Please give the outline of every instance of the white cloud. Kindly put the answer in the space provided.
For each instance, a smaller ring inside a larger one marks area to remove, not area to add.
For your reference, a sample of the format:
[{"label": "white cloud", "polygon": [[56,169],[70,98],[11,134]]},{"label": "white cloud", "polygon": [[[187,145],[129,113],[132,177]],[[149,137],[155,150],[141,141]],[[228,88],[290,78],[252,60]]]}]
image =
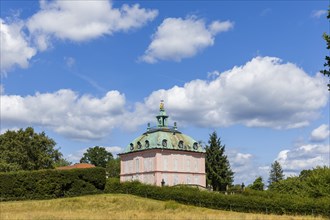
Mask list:
[{"label": "white cloud", "polygon": [[103,98],[98,98],[86,95],[81,96],[70,90],[60,90],[53,93],[48,93],[42,94],[38,93],[33,96],[28,96],[24,97],[11,95],[5,95],[1,96],[1,117],[2,127],[33,126],[44,126],[49,128],[62,135],[75,139],[94,139],[101,138],[109,134],[114,127],[120,126],[121,118],[125,111],[125,97],[117,91],[109,91]]},{"label": "white cloud", "polygon": [[317,128],[312,131],[310,140],[316,142],[321,142],[325,140],[329,137],[330,133],[329,126],[325,124],[323,124],[321,125]]},{"label": "white cloud", "polygon": [[[83,157],[84,153],[86,153],[89,148],[86,148],[75,151],[74,153],[68,154],[66,158],[70,161],[74,163],[79,163],[80,159]],[[98,146],[107,149],[105,150],[112,153],[115,158],[117,154],[123,151],[123,149],[121,147],[117,146],[106,147],[104,146]]]},{"label": "white cloud", "polygon": [[327,10],[314,10],[313,12],[312,10],[311,17],[316,18],[320,18],[322,16],[327,14]]},{"label": "white cloud", "polygon": [[[54,39],[69,40],[76,42],[80,42],[94,39],[106,35],[111,35],[116,32],[123,31],[127,31],[142,27],[148,22],[153,20],[158,14],[157,10],[146,9],[142,8],[137,4],[130,6],[125,4],[120,8],[113,8],[110,1],[64,1],[58,0],[52,1],[40,0],[40,10],[24,21],[17,21],[7,24],[1,18],[1,73],[7,73],[12,67],[16,65],[22,68],[28,67],[29,61],[37,52],[44,51],[51,46]],[[24,34],[23,29],[28,30],[29,35]]]},{"label": "white cloud", "polygon": [[67,39],[78,42],[93,39],[105,35],[109,35],[119,31],[127,31],[131,29],[138,28],[144,25],[149,21],[153,20],[158,14],[157,10],[150,10],[142,8],[137,4],[131,6],[124,4],[120,9],[112,7],[112,4],[108,1],[60,1],[59,0],[49,2],[45,1],[41,1],[41,10],[28,19],[27,26],[30,32],[36,37],[37,43],[41,42],[41,49],[48,43],[46,39],[52,36],[63,40]]},{"label": "white cloud", "polygon": [[329,160],[330,150],[330,146],[323,144],[307,144],[288,150],[284,150],[279,153],[276,159],[281,165],[285,175],[288,176],[294,175],[298,175],[302,170],[307,169],[315,168],[317,166],[329,166],[330,162]]},{"label": "white cloud", "polygon": [[251,184],[256,178],[260,176],[262,177],[264,182],[266,182],[268,177],[269,171],[269,167],[263,167],[258,164],[255,157],[251,154],[238,152],[237,150],[229,150],[227,155],[233,172],[234,172],[234,183],[236,184],[240,184],[244,182],[245,185]]},{"label": "white cloud", "polygon": [[313,77],[309,76],[300,68],[294,64],[290,63],[283,63],[280,59],[273,57],[256,57],[242,66],[235,67],[222,73],[215,79],[210,81],[204,80],[194,80],[187,83],[182,87],[176,86],[167,90],[163,90],[154,91],[144,102],[140,108],[144,110],[142,114],[150,114],[156,110],[158,104],[161,99],[165,100],[166,107],[172,119],[184,124],[207,127],[211,127],[228,126],[234,124],[241,124],[253,127],[269,127],[278,129],[287,128],[294,128],[308,125],[310,121],[318,117],[320,109],[326,105],[328,96],[327,92],[326,83],[323,77],[319,74]]},{"label": "white cloud", "polygon": [[22,21],[15,21],[11,23],[7,23],[0,18],[1,27],[0,25],[1,41],[0,55],[1,59],[1,74],[6,75],[8,71],[10,71],[14,66],[18,66],[22,68],[27,68],[30,60],[36,53],[36,49],[30,46],[26,36],[21,29],[25,26]]},{"label": "white cloud", "polygon": [[152,37],[152,41],[145,52],[145,53],[140,59],[148,63],[154,63],[160,60],[170,60],[178,62],[185,58],[191,57],[195,55],[200,51],[214,44],[214,39],[216,34],[227,31],[233,27],[233,23],[229,21],[213,21],[207,28],[203,19],[198,19],[195,17],[189,17],[185,19],[179,18],[166,18],[158,28],[156,33]]},{"label": "white cloud", "polygon": [[117,156],[117,154],[122,152],[123,150],[124,149],[118,146],[112,146],[110,147],[105,147],[105,148],[107,151],[112,153],[114,157],[116,154]]}]

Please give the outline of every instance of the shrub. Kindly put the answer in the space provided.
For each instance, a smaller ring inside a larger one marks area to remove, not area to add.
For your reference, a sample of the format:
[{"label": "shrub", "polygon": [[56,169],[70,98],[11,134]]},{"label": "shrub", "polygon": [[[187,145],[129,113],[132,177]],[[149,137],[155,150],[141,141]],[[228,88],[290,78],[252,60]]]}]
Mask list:
[{"label": "shrub", "polygon": [[96,167],[97,168],[64,170],[50,170],[28,171],[11,172],[5,173],[0,173],[0,201],[30,199],[43,199],[90,194],[98,193],[103,191],[106,183],[105,173],[105,169]]},{"label": "shrub", "polygon": [[185,204],[217,209],[245,212],[270,213],[279,214],[317,214],[325,216],[329,216],[330,204],[330,198],[326,197],[320,199],[310,198],[303,198],[295,195],[279,194],[273,193],[275,192],[248,190],[241,194],[226,195],[218,192],[201,191],[196,188],[186,187],[167,187],[169,186],[161,187],[150,185],[146,185],[135,181],[131,182],[126,182],[120,183],[119,179],[109,178],[107,181],[104,192],[109,193],[122,193],[131,194],[154,199],[166,201],[170,200]]}]

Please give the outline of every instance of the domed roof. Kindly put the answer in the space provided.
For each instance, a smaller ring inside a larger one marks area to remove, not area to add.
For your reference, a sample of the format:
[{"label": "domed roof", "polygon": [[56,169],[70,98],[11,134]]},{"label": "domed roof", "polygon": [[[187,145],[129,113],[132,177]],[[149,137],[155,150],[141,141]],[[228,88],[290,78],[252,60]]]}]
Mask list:
[{"label": "domed roof", "polygon": [[189,136],[184,134],[177,130],[176,124],[175,122],[173,127],[167,125],[167,119],[168,117],[165,111],[163,100],[160,105],[160,110],[159,115],[156,116],[158,123],[157,127],[150,128],[150,125],[148,123],[148,128],[146,132],[132,141],[126,148],[124,154],[127,153],[145,150],[154,149],[168,149],[185,151],[202,152],[206,151],[201,147],[199,143]]}]

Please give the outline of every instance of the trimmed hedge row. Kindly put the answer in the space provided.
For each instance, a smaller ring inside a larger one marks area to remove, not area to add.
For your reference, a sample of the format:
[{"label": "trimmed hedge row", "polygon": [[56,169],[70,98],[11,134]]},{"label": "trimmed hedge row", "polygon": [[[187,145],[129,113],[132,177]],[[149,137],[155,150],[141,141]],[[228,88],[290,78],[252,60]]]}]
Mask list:
[{"label": "trimmed hedge row", "polygon": [[64,197],[83,195],[89,194],[102,193],[105,187],[106,179],[105,169],[97,167],[95,168],[64,170],[49,170],[27,171],[0,173],[0,201],[34,199],[46,199]]},{"label": "trimmed hedge row", "polygon": [[248,192],[243,194],[225,195],[221,193],[205,191],[201,191],[195,188],[185,187],[160,187],[149,185],[145,185],[138,182],[128,182],[120,183],[119,179],[111,178],[107,180],[105,191],[107,193],[123,193],[136,195],[159,200],[173,200],[180,203],[204,207],[216,209],[229,210],[243,212],[270,213],[277,214],[282,214],[317,215],[330,216],[330,198],[313,199],[311,198],[303,198],[295,196],[283,195],[265,192],[261,193]]}]

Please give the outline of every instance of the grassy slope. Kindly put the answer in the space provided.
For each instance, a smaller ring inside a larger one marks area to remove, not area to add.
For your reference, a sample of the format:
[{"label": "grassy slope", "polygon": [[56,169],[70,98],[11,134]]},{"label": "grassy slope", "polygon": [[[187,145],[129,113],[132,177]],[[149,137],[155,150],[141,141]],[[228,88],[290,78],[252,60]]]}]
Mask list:
[{"label": "grassy slope", "polygon": [[320,217],[314,218],[309,216],[279,216],[273,215],[251,214],[215,210],[191,206],[182,205],[172,201],[164,202],[130,195],[116,194],[104,194],[100,195],[95,195],[61,199],[26,201],[0,202],[0,220],[11,219],[154,219],[231,219],[243,219],[247,220],[258,219],[272,219],[276,220],[285,219],[323,219]]}]

